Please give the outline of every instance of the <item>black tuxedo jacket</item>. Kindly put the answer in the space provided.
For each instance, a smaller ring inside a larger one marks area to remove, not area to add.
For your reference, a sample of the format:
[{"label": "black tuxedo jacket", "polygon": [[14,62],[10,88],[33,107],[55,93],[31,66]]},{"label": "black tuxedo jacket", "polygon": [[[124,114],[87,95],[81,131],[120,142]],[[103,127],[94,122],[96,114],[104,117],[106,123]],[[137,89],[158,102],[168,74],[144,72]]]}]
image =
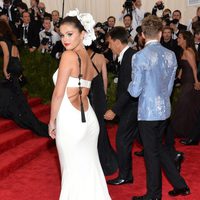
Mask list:
[{"label": "black tuxedo jacket", "polygon": [[[13,19],[8,19],[14,23],[19,21],[20,19],[19,18],[19,14],[18,10],[16,6],[12,5],[10,9],[11,17]],[[8,8],[3,7],[5,8],[2,9],[2,13],[8,16],[9,17],[8,11],[9,13]]]},{"label": "black tuxedo jacket", "polygon": [[[29,48],[34,47],[39,47],[40,43],[39,34],[39,28],[38,28],[36,23],[32,22],[30,24],[29,22],[28,33],[28,44]],[[18,38],[22,40],[20,41],[23,41],[23,31],[24,29],[22,25],[21,24],[18,28],[18,32],[19,34]]]},{"label": "black tuxedo jacket", "polygon": [[179,31],[183,30],[187,30],[187,26],[180,23],[179,22],[177,29],[178,27]]},{"label": "black tuxedo jacket", "polygon": [[178,33],[176,33],[177,38],[178,36],[180,32],[180,31],[184,31],[187,30],[187,26],[184,25],[179,23],[177,29],[178,27]]},{"label": "black tuxedo jacket", "polygon": [[61,40],[60,40],[58,41],[57,41],[55,45],[54,44],[53,48],[51,52],[51,54],[54,58],[59,59],[57,58],[56,58],[56,54],[59,53],[63,53],[64,51],[65,50],[63,45],[62,44]]},{"label": "black tuxedo jacket", "polygon": [[168,42],[164,42],[163,38],[161,38],[161,42],[160,40],[161,45],[168,49],[173,51],[175,54],[178,62],[179,62],[182,50],[180,46],[178,46],[177,42],[177,38],[176,40],[172,39]]},{"label": "black tuxedo jacket", "polygon": [[138,98],[134,98],[129,94],[127,90],[130,82],[131,82],[131,77],[132,67],[131,63],[133,54],[134,54],[137,52],[131,48],[128,48],[125,52],[122,59],[119,69],[118,77],[117,94],[117,100],[115,104],[112,109],[114,113],[118,115],[119,117],[125,105],[138,101]]}]

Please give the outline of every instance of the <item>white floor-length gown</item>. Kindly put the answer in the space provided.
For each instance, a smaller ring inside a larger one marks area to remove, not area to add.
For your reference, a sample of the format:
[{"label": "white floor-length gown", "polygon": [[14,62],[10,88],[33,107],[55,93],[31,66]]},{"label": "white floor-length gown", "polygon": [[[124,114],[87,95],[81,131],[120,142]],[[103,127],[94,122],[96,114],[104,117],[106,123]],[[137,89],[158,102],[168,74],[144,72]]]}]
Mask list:
[{"label": "white floor-length gown", "polygon": [[[86,121],[84,124],[81,120],[81,112],[73,106],[67,96],[67,87],[78,87],[78,78],[69,77],[64,96],[56,119],[56,143],[60,161],[62,180],[61,187],[60,200],[111,200],[108,191],[105,179],[99,160],[97,148],[97,144],[99,131],[99,127],[97,119],[95,114],[91,106],[88,101],[88,109],[85,113]],[[90,81],[85,80],[81,80],[81,86],[89,88],[91,83]],[[57,79],[57,70],[53,77],[55,84]]]}]

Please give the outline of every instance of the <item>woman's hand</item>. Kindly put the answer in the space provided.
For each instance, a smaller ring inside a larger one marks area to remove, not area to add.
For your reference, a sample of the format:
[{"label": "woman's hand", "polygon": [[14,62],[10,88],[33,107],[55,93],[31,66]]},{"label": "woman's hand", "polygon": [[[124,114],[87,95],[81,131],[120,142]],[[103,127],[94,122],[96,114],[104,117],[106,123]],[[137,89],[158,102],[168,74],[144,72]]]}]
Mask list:
[{"label": "woman's hand", "polygon": [[9,80],[10,78],[10,73],[4,72],[4,74],[5,78]]},{"label": "woman's hand", "polygon": [[56,126],[54,121],[54,123],[50,122],[48,125],[48,130],[49,136],[53,139],[57,138],[56,137]]},{"label": "woman's hand", "polygon": [[194,82],[194,89],[196,90],[200,90],[200,82],[196,82],[195,84]]}]

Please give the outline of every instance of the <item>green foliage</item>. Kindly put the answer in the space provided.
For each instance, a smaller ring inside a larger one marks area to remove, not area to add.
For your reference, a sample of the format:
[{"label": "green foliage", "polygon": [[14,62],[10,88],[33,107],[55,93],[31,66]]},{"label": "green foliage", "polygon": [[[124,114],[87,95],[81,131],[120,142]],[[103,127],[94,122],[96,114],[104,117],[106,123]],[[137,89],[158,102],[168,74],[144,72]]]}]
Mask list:
[{"label": "green foliage", "polygon": [[28,83],[25,86],[26,90],[27,89],[30,96],[38,96],[42,98],[44,102],[49,102],[51,98],[54,86],[53,84],[52,77],[53,73],[57,70],[58,65],[57,61],[48,54],[42,54],[38,51],[31,53],[27,50],[22,49],[20,53],[22,65],[24,69],[23,73],[27,79]]},{"label": "green foliage", "polygon": [[107,106],[108,108],[112,108],[112,107],[114,104],[116,100],[116,88],[117,84],[113,82],[115,81],[113,81],[114,79],[114,74],[110,73],[108,73],[108,81],[107,96]]}]

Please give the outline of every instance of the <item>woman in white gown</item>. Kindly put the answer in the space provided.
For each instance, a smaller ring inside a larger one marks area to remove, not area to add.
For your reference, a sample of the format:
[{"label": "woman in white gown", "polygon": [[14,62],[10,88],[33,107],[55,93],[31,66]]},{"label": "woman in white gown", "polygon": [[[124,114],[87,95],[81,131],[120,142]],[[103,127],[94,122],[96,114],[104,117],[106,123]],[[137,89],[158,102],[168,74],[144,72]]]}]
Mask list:
[{"label": "woman in white gown", "polygon": [[58,69],[53,76],[55,87],[52,98],[51,107],[51,113],[49,125],[49,135],[54,139],[55,137],[60,162],[62,178],[60,200],[109,200],[111,199],[109,195],[105,179],[99,160],[97,149],[97,143],[99,131],[99,127],[97,119],[87,97],[90,87],[91,81],[95,74],[91,61],[84,47],[85,42],[89,45],[93,39],[95,39],[93,27],[94,21],[92,17],[89,13],[79,14],[78,10],[74,10],[69,12],[67,16],[62,22],[60,28],[62,43],[66,49],[62,56]]}]

